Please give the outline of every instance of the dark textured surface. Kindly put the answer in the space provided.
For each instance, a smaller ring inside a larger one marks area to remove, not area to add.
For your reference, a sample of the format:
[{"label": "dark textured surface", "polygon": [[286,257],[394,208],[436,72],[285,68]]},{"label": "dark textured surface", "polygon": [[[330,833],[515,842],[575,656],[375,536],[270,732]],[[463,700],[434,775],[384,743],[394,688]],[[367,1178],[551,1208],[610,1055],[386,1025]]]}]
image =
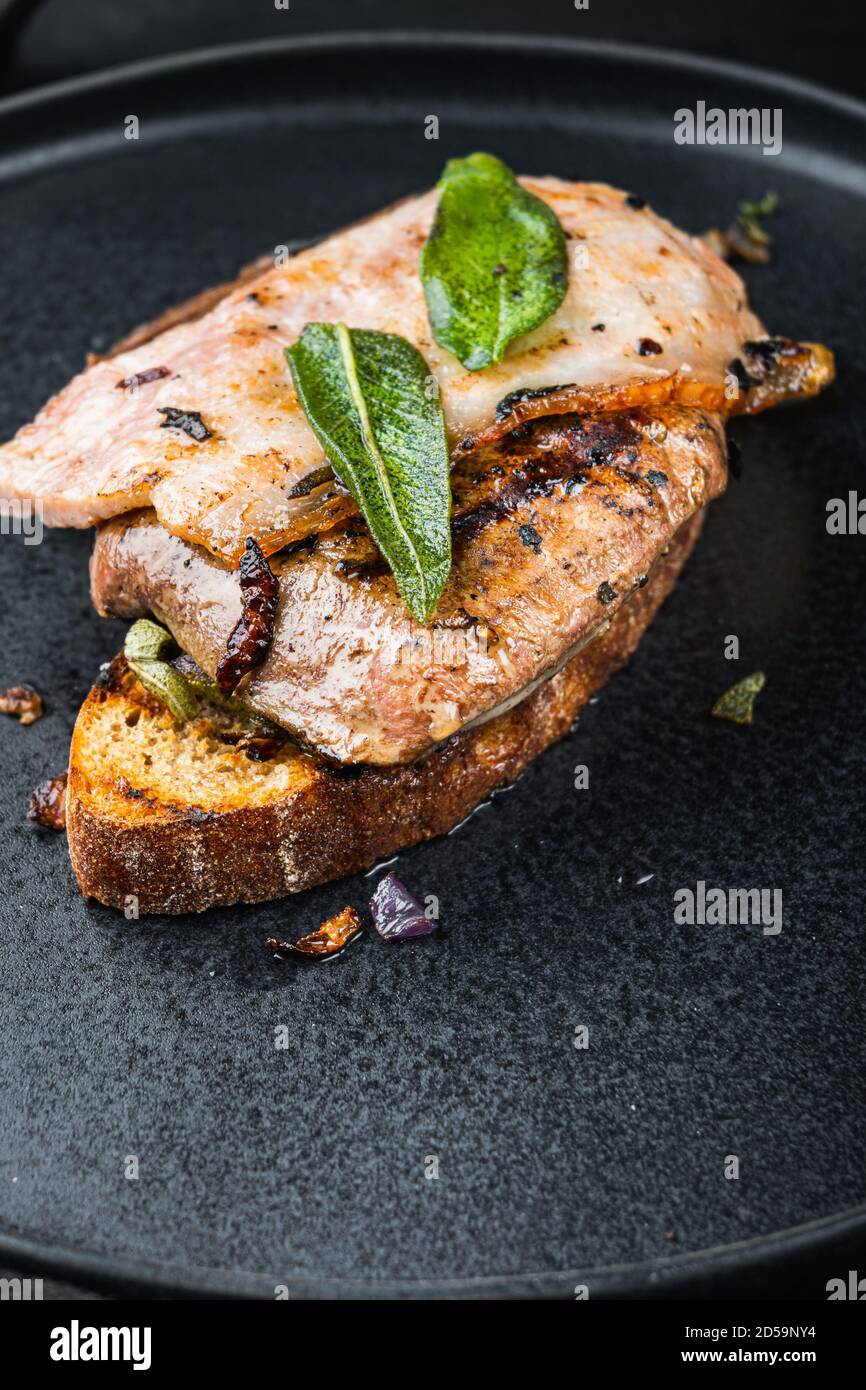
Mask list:
[{"label": "dark textured surface", "polygon": [[[6,437],[97,348],[181,296],[222,277],[269,245],[338,225],[432,180],[446,156],[486,145],[522,169],[604,179],[638,191],[693,230],[728,219],[736,200],[775,187],[782,197],[776,264],[748,278],[771,329],[828,341],[839,353],[840,383],[819,403],[739,424],[745,476],[713,510],[688,571],[633,661],[582,718],[580,728],[452,836],[401,856],[398,871],[417,895],[436,893],[450,933],[401,947],[367,939],[332,966],[301,970],[268,956],[263,938],[306,930],[344,902],[366,900],[372,880],[335,884],[286,903],[177,921],[130,923],[78,900],[61,838],[37,832],[22,819],[31,785],[62,766],[77,705],[120,633],[88,609],[85,535],[50,533],[39,548],[4,537],[0,684],[29,679],[45,694],[50,714],[29,730],[2,720],[4,1050],[0,1062],[0,1231],[135,1263],[218,1270],[226,1287],[313,1289],[322,1281],[439,1281],[537,1273],[555,1291],[558,1272],[650,1261],[755,1237],[839,1212],[863,1200],[862,895],[857,833],[862,763],[864,538],[826,535],[825,501],[860,485],[865,351],[860,324],[866,215],[862,121],[745,83],[593,55],[549,60],[405,51],[358,59],[358,50],[131,81],[41,110],[0,113],[0,278],[4,306],[0,436]],[[671,143],[671,112],[700,98],[726,105],[785,105],[785,153],[776,161],[742,149],[684,150]],[[696,883],[783,889],[785,929],[674,926],[673,892]],[[722,688],[759,666],[768,676],[750,731],[713,722],[704,713]],[[142,140],[123,142],[120,123],[129,111],[141,115]],[[741,662],[723,660],[725,634],[740,635]],[[440,114],[439,144],[422,138],[427,113]],[[589,765],[590,791],[573,790],[574,764]],[[740,1155],[740,1181],[724,1181],[726,1154]],[[590,1026],[589,1051],[573,1048],[575,1025]],[[140,1180],[124,1179],[127,1154],[139,1156]],[[426,1156],[439,1155],[439,1181],[424,1179]],[[273,1046],[279,1024],[288,1025],[288,1050]],[[647,1272],[615,1278],[639,1288]]]},{"label": "dark textured surface", "polygon": [[579,11],[572,0],[420,0],[292,0],[288,7],[277,9],[274,0],[140,0],[122,5],[116,0],[18,0],[21,30],[13,61],[5,71],[0,57],[0,90],[22,87],[145,57],[256,38],[294,38],[314,32],[397,28],[472,31],[496,35],[512,32],[571,39],[656,44],[730,60],[749,62],[831,85],[835,89],[862,96],[866,91],[863,59],[864,13],[862,5],[842,0],[726,0],[723,14],[689,0],[595,0]]}]

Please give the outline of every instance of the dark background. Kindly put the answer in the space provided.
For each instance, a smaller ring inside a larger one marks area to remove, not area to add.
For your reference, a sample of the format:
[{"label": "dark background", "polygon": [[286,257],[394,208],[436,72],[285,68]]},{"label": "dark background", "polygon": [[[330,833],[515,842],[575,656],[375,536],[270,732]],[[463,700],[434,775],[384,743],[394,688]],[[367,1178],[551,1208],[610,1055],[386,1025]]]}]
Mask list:
[{"label": "dark background", "polygon": [[274,0],[16,0],[22,19],[20,38],[0,80],[0,91],[19,89],[108,66],[191,49],[249,39],[332,31],[389,28],[521,32],[664,46],[767,67],[805,78],[862,98],[866,93],[866,67],[863,42],[866,31],[866,7],[861,0],[730,0],[714,5],[687,0],[589,0],[588,10],[575,10],[573,0],[289,0],[289,10],[275,10]]},{"label": "dark background", "polygon": [[[289,10],[277,10],[270,0],[64,0],[0,0],[0,15],[11,27],[0,39],[0,95],[110,66],[198,48],[253,39],[376,28],[440,29],[530,33],[656,45],[767,67],[819,83],[855,97],[866,98],[866,67],[863,60],[866,5],[827,0],[726,0],[724,7],[695,4],[693,0],[590,0],[589,10],[576,10],[572,0],[357,0],[290,0]],[[788,1288],[779,1287],[778,1273],[774,1274],[775,1295],[796,1294],[809,1275],[801,1260],[792,1263]],[[45,1297],[94,1296],[46,1280]],[[745,1286],[724,1291],[755,1296],[757,1289]]]}]

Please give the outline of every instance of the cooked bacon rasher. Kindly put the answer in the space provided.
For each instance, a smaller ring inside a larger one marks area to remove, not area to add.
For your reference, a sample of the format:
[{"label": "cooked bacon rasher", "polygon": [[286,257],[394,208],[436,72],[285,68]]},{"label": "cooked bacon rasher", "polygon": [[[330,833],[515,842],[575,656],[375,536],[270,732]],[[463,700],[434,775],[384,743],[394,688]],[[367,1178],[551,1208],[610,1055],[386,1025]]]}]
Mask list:
[{"label": "cooked bacon rasher", "polygon": [[85,526],[148,505],[167,529],[236,565],[251,535],[266,555],[354,514],[354,504],[323,467],[322,451],[298,403],[283,352],[311,321],[329,321],[400,334],[420,349],[439,385],[454,452],[493,442],[521,420],[537,415],[680,404],[726,414],[763,408],[790,394],[814,394],[833,374],[827,351],[805,345],[765,367],[749,388],[731,390],[732,364],[743,361],[745,343],[767,338],[762,324],[749,308],[741,279],[701,241],[680,231],[645,205],[606,185],[527,177],[522,183],[554,209],[568,235],[571,263],[568,292],[560,308],[537,329],[513,344],[500,365],[471,374],[432,340],[417,262],[437,205],[435,191],[411,198],[264,272],[241,280],[202,315],[86,368],[0,451],[0,497],[38,499],[47,525]]}]

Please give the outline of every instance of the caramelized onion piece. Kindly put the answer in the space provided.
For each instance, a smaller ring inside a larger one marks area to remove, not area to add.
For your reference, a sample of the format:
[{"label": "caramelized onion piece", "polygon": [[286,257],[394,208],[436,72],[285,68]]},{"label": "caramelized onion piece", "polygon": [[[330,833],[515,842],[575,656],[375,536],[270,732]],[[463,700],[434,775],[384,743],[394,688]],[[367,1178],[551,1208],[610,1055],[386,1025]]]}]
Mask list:
[{"label": "caramelized onion piece", "polygon": [[39,784],[31,794],[27,817],[49,829],[60,831],[65,830],[66,820],[66,807],[67,773],[65,772],[56,777]]},{"label": "caramelized onion piece", "polygon": [[22,725],[30,725],[41,717],[44,712],[43,700],[39,693],[31,686],[24,684],[11,687],[0,693],[0,713],[16,715]]},{"label": "caramelized onion piece", "polygon": [[292,943],[269,937],[265,944],[276,953],[298,956],[308,960],[326,960],[335,958],[362,932],[361,917],[353,907],[347,906],[340,912],[323,922],[317,930]]},{"label": "caramelized onion piece", "polygon": [[265,660],[273,638],[279,590],[279,582],[254,538],[249,537],[240,564],[240,584],[243,604],[242,615],[229,637],[226,650],[216,670],[216,682],[224,693],[231,693],[243,677],[256,668]]}]

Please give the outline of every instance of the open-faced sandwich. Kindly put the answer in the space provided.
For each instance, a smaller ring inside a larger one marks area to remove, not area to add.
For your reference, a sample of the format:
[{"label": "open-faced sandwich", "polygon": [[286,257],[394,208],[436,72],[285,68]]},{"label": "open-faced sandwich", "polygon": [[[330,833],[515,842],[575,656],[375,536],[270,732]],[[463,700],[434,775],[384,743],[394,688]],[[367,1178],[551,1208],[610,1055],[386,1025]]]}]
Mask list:
[{"label": "open-faced sandwich", "polygon": [[818,392],[833,378],[832,355],[823,347],[767,335],[738,276],[703,242],[680,232],[637,198],[603,185],[516,177],[495,157],[481,153],[449,163],[437,190],[409,199],[296,255],[278,254],[141,330],[77,377],[0,451],[0,495],[36,501],[48,525],[99,526],[90,573],[97,611],[132,621],[125,649],[101,674],[82,707],[72,740],[67,799],[69,854],[83,894],[120,907],[134,894],[143,912],[178,912],[277,897],[368,866],[394,851],[447,830],[566,731],[585,702],[629,656],[677,577],[699,533],[704,508],[727,484],[726,418]]}]

